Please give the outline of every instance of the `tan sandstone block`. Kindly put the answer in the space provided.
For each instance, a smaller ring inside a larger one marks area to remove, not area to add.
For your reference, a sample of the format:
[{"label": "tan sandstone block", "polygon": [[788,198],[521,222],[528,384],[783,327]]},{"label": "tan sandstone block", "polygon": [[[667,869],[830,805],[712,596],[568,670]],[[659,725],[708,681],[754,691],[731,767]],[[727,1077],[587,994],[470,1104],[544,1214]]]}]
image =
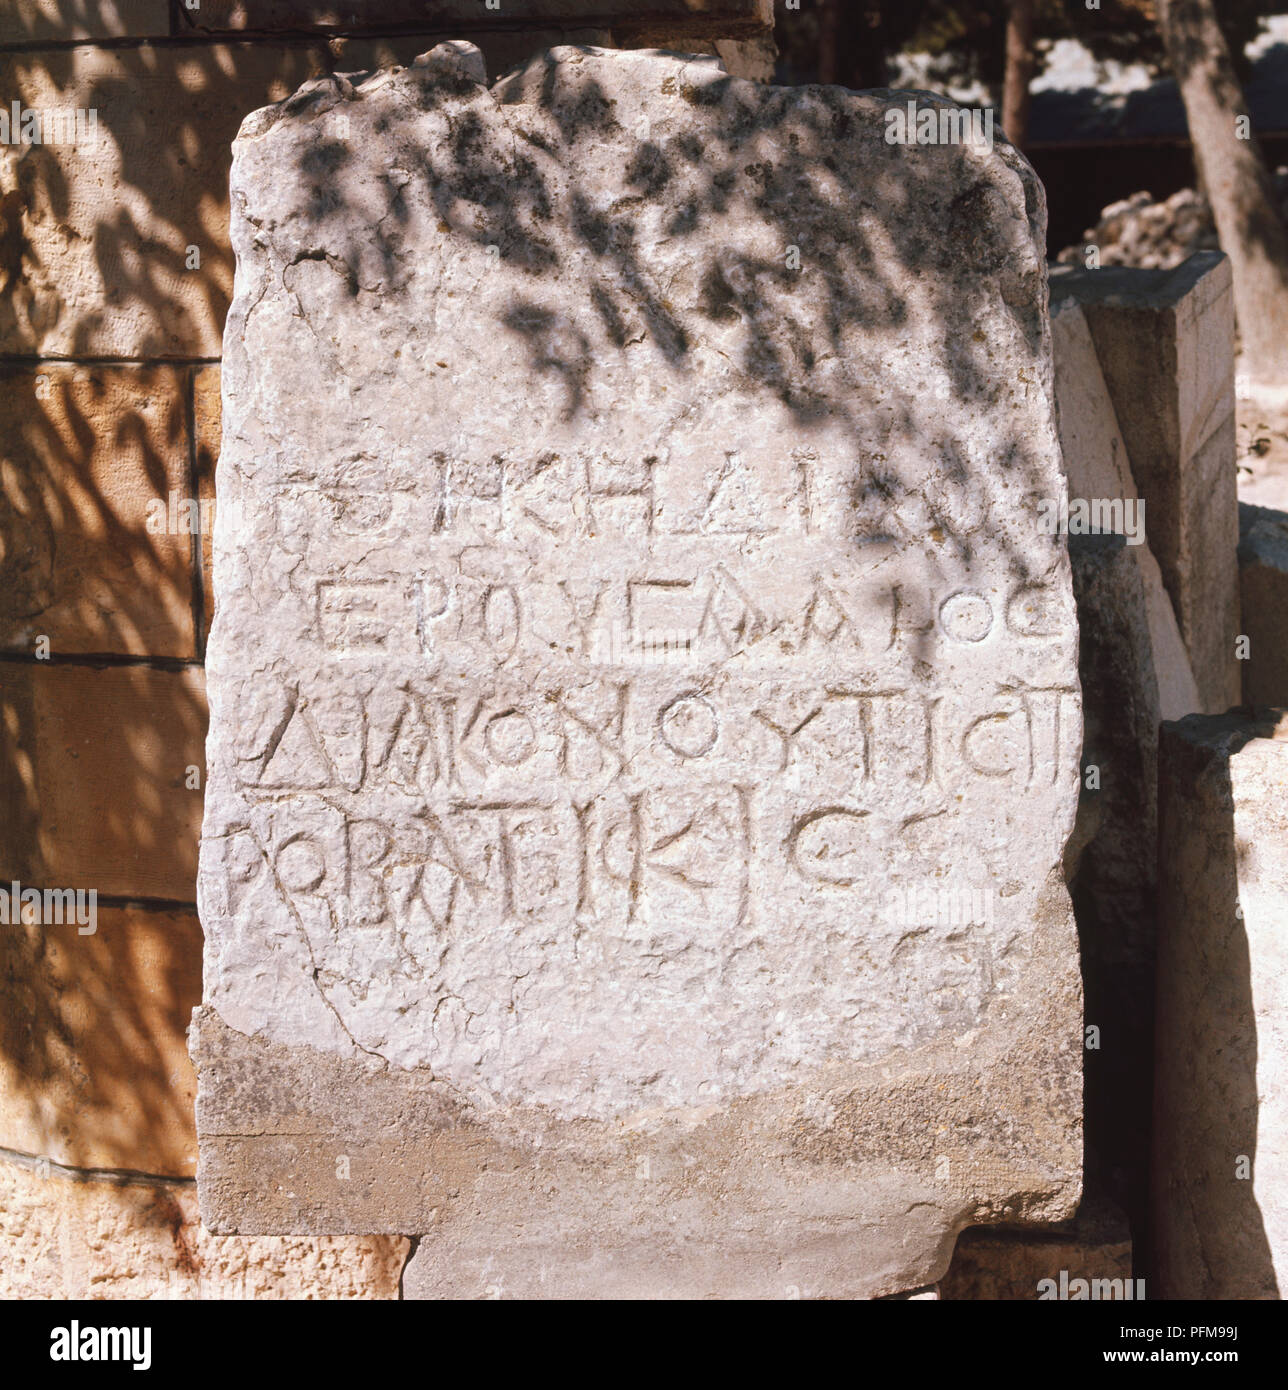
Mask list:
[{"label": "tan sandstone block", "polygon": [[185,784],[198,777],[203,786],[206,713],[203,672],[195,668],[167,672],[139,666],[97,668],[87,665],[2,662],[0,666],[0,774],[7,792],[0,800],[0,881],[16,879],[33,886],[94,889],[101,894],[191,902],[194,898],[197,848],[203,792]]},{"label": "tan sandstone block", "polygon": [[192,609],[192,541],[188,533],[159,524],[156,508],[189,491],[182,371],[174,368],[43,363],[36,367],[0,367],[0,648],[31,654],[42,635],[53,654],[90,652],[179,657],[195,656]]},{"label": "tan sandstone block", "polygon": [[409,1242],[400,1236],[245,1237],[212,1235],[199,1224],[193,1187],[182,1183],[124,1184],[77,1180],[54,1167],[44,1177],[40,1168],[0,1161],[0,1297],[31,1299],[395,1299]]},{"label": "tan sandstone block", "polygon": [[195,1079],[186,1049],[186,1030],[201,989],[201,930],[195,912],[100,907],[85,934],[77,923],[3,926],[3,973],[0,977],[0,1146],[78,1167],[122,1169],[185,1177],[195,1173],[196,1147],[193,1114]]},{"label": "tan sandstone block", "polygon": [[67,0],[6,0],[0,19],[0,44],[130,37],[156,37],[170,35],[169,0],[92,0],[88,3],[69,4]]},{"label": "tan sandstone block", "polygon": [[1288,875],[1288,717],[1282,709],[1244,709],[1216,717],[1195,716],[1164,725],[1159,747],[1160,886],[1153,1170],[1153,1296],[1170,1299],[1278,1299],[1288,1280],[1288,968],[1284,932]]}]

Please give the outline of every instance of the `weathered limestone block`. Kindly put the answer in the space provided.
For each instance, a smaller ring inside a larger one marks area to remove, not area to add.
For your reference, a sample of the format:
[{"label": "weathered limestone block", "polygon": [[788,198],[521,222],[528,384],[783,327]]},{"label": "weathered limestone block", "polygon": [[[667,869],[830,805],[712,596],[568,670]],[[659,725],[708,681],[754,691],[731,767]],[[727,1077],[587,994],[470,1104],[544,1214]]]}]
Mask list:
[{"label": "weathered limestone block", "polygon": [[1255,705],[1288,706],[1288,513],[1240,504],[1240,541],[1238,553],[1241,595],[1241,633],[1249,639],[1246,658],[1241,661],[1244,703]]},{"label": "weathered limestone block", "polygon": [[1160,906],[1153,1190],[1155,1275],[1150,1296],[1174,1299],[1279,1298],[1288,1280],[1288,1103],[1284,1077],[1288,1045],[1288,962],[1285,958],[1285,886],[1288,882],[1288,718],[1282,710],[1240,710],[1221,717],[1193,717],[1164,726],[1160,747]]},{"label": "weathered limestone block", "polygon": [[[1052,302],[1052,340],[1060,440],[1070,498],[1139,504],[1140,498],[1117,418],[1082,309],[1074,299],[1066,298]],[[1163,718],[1176,720],[1200,709],[1199,697],[1187,652],[1149,538],[1149,513],[1142,508],[1134,517],[1143,520],[1143,541],[1133,538],[1128,552],[1138,570],[1148,616],[1148,642],[1140,648],[1152,673]]]},{"label": "weathered limestone block", "polygon": [[0,1158],[0,1299],[182,1300],[207,1299],[396,1299],[409,1242],[397,1236],[246,1237],[213,1235],[199,1223],[196,1194],[191,1184],[139,1181],[112,1182],[49,1166]]},{"label": "weathered limestone block", "polygon": [[1238,702],[1240,673],[1235,655],[1239,605],[1236,553],[1238,532],[1235,457],[1233,291],[1229,262],[1220,252],[1201,252],[1173,271],[1108,268],[1075,271],[1052,278],[1053,306],[1071,298],[1082,306],[1116,412],[1132,474],[1147,505],[1147,530],[1188,651],[1204,712],[1217,713]]},{"label": "weathered limestone block", "polygon": [[[1080,728],[1075,621],[1066,548],[1035,525],[1036,501],[1063,488],[1053,411],[1040,184],[1013,148],[887,144],[887,96],[759,86],[675,55],[558,49],[489,90],[475,50],[444,44],[404,71],[320,82],[246,121],[235,147],[232,193],[238,286],[226,337],[210,673],[213,717],[199,897],[207,938],[205,1001],[194,1030],[203,1217],[219,1232],[420,1232],[408,1296],[882,1295],[933,1284],[967,1223],[1068,1217],[1080,1193],[1080,978],[1061,853],[1075,814]],[[342,112],[352,139],[325,133]]]},{"label": "weathered limestone block", "polygon": [[1108,1202],[1084,1201],[1075,1218],[1045,1231],[1020,1231],[973,1228],[960,1236],[949,1268],[939,1287],[939,1298],[948,1301],[1008,1300],[1015,1301],[1057,1300],[1063,1298],[1130,1301],[1149,1294],[1148,1281],[1138,1284],[1133,1277],[1132,1242],[1123,1213]]}]

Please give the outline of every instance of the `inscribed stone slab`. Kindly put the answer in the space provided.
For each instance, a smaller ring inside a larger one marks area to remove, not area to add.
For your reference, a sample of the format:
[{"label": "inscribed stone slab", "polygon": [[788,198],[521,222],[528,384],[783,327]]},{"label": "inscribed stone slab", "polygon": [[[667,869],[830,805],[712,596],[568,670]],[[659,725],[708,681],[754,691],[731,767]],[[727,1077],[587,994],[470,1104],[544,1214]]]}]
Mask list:
[{"label": "inscribed stone slab", "polygon": [[970,1221],[1069,1216],[1080,1192],[1080,1002],[1076,942],[1059,860],[1076,810],[1080,720],[1069,559],[1036,510],[1063,488],[1054,423],[1040,184],[1011,147],[890,145],[884,111],[903,100],[825,88],[777,89],[730,78],[712,59],[558,48],[489,90],[476,51],[446,44],[405,70],[318,81],[242,126],[232,176],[237,284],[226,340],[210,674],[212,721],[200,898],[209,945],[197,1038],[203,1215],[216,1230],[426,1232],[414,1263],[420,1293],[635,1294],[880,1295],[934,1282]]}]

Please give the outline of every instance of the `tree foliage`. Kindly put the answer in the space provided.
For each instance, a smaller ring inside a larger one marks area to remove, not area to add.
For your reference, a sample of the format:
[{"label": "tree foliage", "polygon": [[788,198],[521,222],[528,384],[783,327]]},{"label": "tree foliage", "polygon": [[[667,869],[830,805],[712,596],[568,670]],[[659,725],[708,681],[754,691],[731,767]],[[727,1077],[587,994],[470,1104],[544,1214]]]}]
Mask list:
[{"label": "tree foliage", "polygon": [[[790,81],[818,81],[822,72],[830,80],[854,87],[883,86],[888,60],[904,48],[937,56],[956,80],[976,79],[999,92],[1004,75],[1006,23],[1010,0],[802,0],[801,10],[786,10],[780,1],[775,24],[784,71]],[[1100,59],[1144,64],[1161,73],[1166,71],[1166,59],[1158,28],[1156,0],[1101,0],[1101,9],[1089,11],[1084,0],[1037,0],[1037,39],[1079,38]],[[1220,0],[1219,21],[1241,82],[1248,76],[1244,47],[1258,33],[1260,17],[1282,11],[1282,0]]]}]

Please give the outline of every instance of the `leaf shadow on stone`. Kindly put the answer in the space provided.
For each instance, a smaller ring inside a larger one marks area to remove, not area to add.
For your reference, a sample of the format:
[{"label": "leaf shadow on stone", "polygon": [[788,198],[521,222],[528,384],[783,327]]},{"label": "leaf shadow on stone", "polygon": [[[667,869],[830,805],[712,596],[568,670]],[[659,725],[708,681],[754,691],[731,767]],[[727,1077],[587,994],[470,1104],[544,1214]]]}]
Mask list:
[{"label": "leaf shadow on stone", "polygon": [[[609,201],[588,181],[591,156],[605,140],[623,136],[612,98],[591,75],[562,90],[547,72],[539,100],[499,106],[514,129],[510,143],[484,138],[488,123],[471,107],[451,111],[449,140],[427,149],[392,125],[389,148],[373,156],[410,172],[382,214],[360,227],[341,203],[319,228],[330,254],[365,271],[367,288],[404,284],[417,250],[404,237],[411,191],[435,206],[447,245],[488,249],[532,279],[532,293],[516,294],[498,326],[518,340],[532,372],[562,381],[568,421],[585,413],[589,367],[646,341],[661,356],[680,396],[714,330],[738,325],[737,387],[751,404],[768,396],[782,404],[799,426],[803,444],[819,426],[842,424],[858,455],[857,509],[890,513],[893,538],[924,547],[927,579],[934,580],[944,556],[969,565],[981,549],[1001,551],[1019,583],[1038,583],[1059,557],[1054,543],[1037,563],[989,525],[990,489],[1004,487],[1037,505],[1043,485],[1042,445],[1015,431],[992,455],[986,488],[965,444],[947,429],[929,438],[923,383],[900,380],[894,371],[865,380],[852,364],[855,335],[899,349],[915,298],[941,326],[936,350],[957,399],[992,408],[999,386],[985,333],[961,333],[963,322],[1001,306],[1030,351],[1041,352],[1045,334],[1041,250],[1021,264],[1000,229],[1014,228],[1013,193],[1000,185],[1027,166],[1008,144],[963,177],[964,152],[955,147],[904,149],[885,145],[879,120],[856,121],[845,97],[825,88],[763,89],[728,77],[683,91],[682,100],[706,111],[702,139],[691,130],[639,138],[622,173],[622,192]],[[668,199],[675,202],[664,235],[704,258],[697,303],[676,304],[657,278],[645,211]],[[777,234],[775,257],[739,244],[714,249],[707,234],[711,219],[744,204],[757,227]],[[842,148],[861,139],[872,142],[872,186],[841,192],[844,160],[801,152]],[[922,449],[925,469],[891,465],[871,452],[873,415],[886,421],[890,452]],[[317,113],[362,97],[362,73],[316,86]],[[1042,248],[1044,197],[1031,171],[1022,175],[1025,220]],[[460,102],[460,88],[425,85],[423,103]],[[764,157],[762,136],[791,141],[778,160]],[[789,269],[783,255],[796,245],[804,270]],[[880,228],[896,225],[899,238],[882,238]],[[475,88],[478,103],[494,100],[484,88]],[[566,214],[555,229],[555,207],[562,201]],[[582,295],[589,314],[565,298]]]},{"label": "leaf shadow on stone", "polygon": [[[77,178],[64,161],[82,157],[50,143],[8,147],[0,178],[0,334],[7,348],[0,385],[9,404],[0,472],[0,586],[6,598],[0,635],[0,878],[30,887],[99,889],[95,882],[68,882],[45,854],[64,845],[50,805],[55,780],[63,797],[93,799],[89,768],[74,758],[41,759],[37,730],[50,728],[51,709],[36,707],[31,676],[51,669],[32,654],[32,635],[47,632],[61,674],[126,665],[172,669],[201,659],[206,618],[201,573],[205,536],[182,537],[183,564],[143,527],[140,515],[105,488],[105,458],[151,498],[198,497],[193,416],[194,341],[220,335],[231,300],[234,258],[212,231],[210,190],[226,184],[232,144],[255,83],[295,88],[304,72],[341,65],[323,42],[305,47],[115,48],[110,73],[81,86],[76,51],[64,46],[0,57],[15,79],[6,96],[35,106],[24,79],[37,74],[55,100],[95,111],[98,135],[119,162],[120,201],[105,195],[93,210],[91,257],[107,292],[82,309],[61,279],[49,238],[80,239]],[[192,1092],[174,1077],[162,1041],[182,1033],[199,998],[201,936],[194,919],[184,913],[164,960],[144,965],[129,924],[80,939],[74,927],[0,928],[0,1069],[17,1084],[6,1096],[18,1134],[31,1135],[38,1153],[129,1169],[155,1137],[192,1132]],[[142,864],[164,864],[175,857],[175,831],[158,804],[154,737],[145,711],[124,704],[116,730],[124,773],[102,823],[103,841]],[[30,23],[30,41],[63,39],[75,20],[98,23],[96,5],[60,0],[57,13],[6,15],[7,26]],[[125,307],[136,317],[131,358],[104,362],[108,306]],[[320,199],[353,151],[340,140],[321,141],[310,164]],[[175,718],[199,740],[205,734],[206,706],[174,676]],[[138,388],[106,416],[91,411],[86,396],[114,378]],[[157,122],[149,94],[178,67],[185,99]],[[103,560],[93,592],[74,579],[77,557],[91,553]],[[52,330],[69,362],[42,362],[30,348]],[[69,747],[78,733],[71,718],[65,731]],[[68,1095],[76,1113],[50,1101]],[[195,906],[195,883],[183,897]]]},{"label": "leaf shadow on stone", "polygon": [[[585,410],[584,381],[589,362],[603,352],[626,353],[641,334],[655,344],[679,383],[694,370],[695,349],[712,323],[735,318],[745,329],[739,365],[749,396],[768,392],[790,412],[805,439],[824,420],[844,419],[858,450],[869,435],[864,420],[877,398],[889,415],[893,440],[922,440],[921,404],[914,390],[887,375],[878,382],[854,379],[852,405],[811,388],[810,375],[826,358],[848,353],[847,334],[858,328],[899,343],[909,288],[965,261],[977,265],[986,294],[1000,288],[1034,345],[1044,330],[1025,306],[1025,292],[977,226],[990,198],[986,181],[954,200],[946,223],[889,248],[847,220],[850,203],[827,192],[835,167],[810,179],[795,168],[745,157],[757,135],[775,126],[794,89],[786,89],[767,107],[740,97],[741,84],[726,80],[706,95],[723,113],[719,134],[706,146],[686,134],[667,141],[642,140],[626,174],[631,193],[605,212],[577,184],[582,157],[614,122],[611,101],[591,85],[570,106],[550,100],[558,138],[546,148],[517,144],[505,160],[481,166],[475,129],[465,120],[446,149],[420,151],[420,173],[452,239],[498,250],[532,277],[532,297],[517,297],[498,326],[525,348],[532,371],[560,378],[571,417]],[[243,113],[244,80],[204,50],[192,50],[193,96],[204,105],[200,121],[177,111],[173,128],[138,139],[144,112],[137,95],[153,74],[148,51],[120,51],[120,76],[98,84],[90,98],[123,154],[122,182],[158,209],[185,174],[184,141],[189,136],[230,143]],[[805,224],[822,234],[805,256],[823,291],[808,309],[794,306],[797,281],[778,259],[739,250],[707,257],[701,304],[676,307],[652,277],[638,217],[642,203],[663,197],[682,170],[699,171],[699,188],[678,202],[667,229],[672,238],[699,238],[708,224],[749,183],[759,215],[779,231],[784,251]],[[146,309],[140,356],[173,356],[176,322],[190,330],[188,301],[173,289],[185,269],[184,244],[204,240],[189,224],[146,226],[122,205],[97,217],[93,255],[116,296]],[[953,499],[921,495],[921,478],[870,461],[854,501],[884,514],[919,496],[927,524],[894,522],[895,536],[925,546],[927,580],[936,577],[935,546],[946,546],[969,561],[980,528],[963,529]],[[575,232],[598,274],[581,287],[604,333],[599,342],[571,330],[538,295],[562,263],[551,225],[557,192],[539,160],[551,155],[570,179]],[[392,283],[404,271],[406,204],[400,186],[386,175],[387,215],[362,227],[346,258],[353,269],[372,247]],[[923,161],[898,160],[864,198],[878,220],[883,208],[935,203],[944,150]],[[352,218],[339,189],[347,169],[369,154],[328,136],[309,153],[307,166],[321,214]],[[19,166],[17,194],[56,219],[68,217],[74,190],[56,163],[36,151]],[[988,344],[954,339],[948,326],[959,306],[944,302],[942,356],[951,366],[954,388],[966,397],[989,391]],[[204,245],[199,314],[221,329],[232,288],[231,256]],[[166,828],[147,821],[151,774],[140,765],[135,785],[119,788],[123,815],[136,815],[147,850],[164,853]],[[851,141],[856,135],[836,102],[817,89],[802,126],[819,141]],[[7,743],[0,773],[38,826],[41,768],[19,770],[14,745]],[[999,455],[996,468],[1023,489],[1041,473],[1030,442],[1018,434]],[[32,1015],[22,1063],[37,1072],[57,1055],[57,1027]],[[56,318],[71,311],[60,302],[18,304],[23,276],[0,299],[0,328],[16,326],[28,311]],[[71,325],[71,353],[92,356],[103,316],[94,310]],[[959,440],[943,443],[948,477],[967,491],[971,482]],[[72,90],[72,56],[54,52],[45,62],[56,89]],[[43,502],[39,515],[13,510],[36,533],[56,525],[58,505]],[[122,1079],[149,1062],[121,1038]],[[113,525],[110,501],[89,489],[101,521]],[[128,629],[134,595],[122,589],[121,631]],[[1028,556],[1014,555],[1017,575],[1034,580]],[[33,402],[33,418],[53,423],[58,412]],[[933,640],[922,634],[917,656],[933,660]],[[19,253],[32,265],[37,252],[29,245]],[[163,496],[163,473],[148,472]],[[200,623],[199,584],[191,596]],[[76,457],[85,458],[84,422]]]}]

